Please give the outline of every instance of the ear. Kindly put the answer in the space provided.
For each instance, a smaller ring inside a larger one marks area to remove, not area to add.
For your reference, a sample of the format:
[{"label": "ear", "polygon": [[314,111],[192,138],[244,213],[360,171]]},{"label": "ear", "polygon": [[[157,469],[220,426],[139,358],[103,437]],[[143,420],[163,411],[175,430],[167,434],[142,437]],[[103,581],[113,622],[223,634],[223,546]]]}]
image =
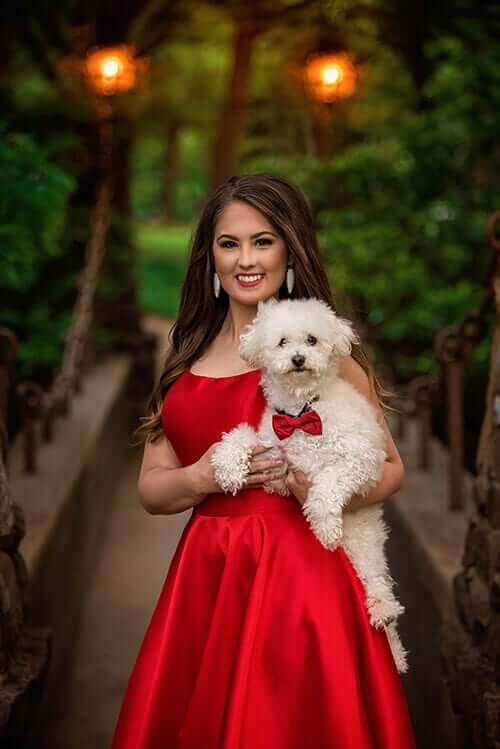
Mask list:
[{"label": "ear", "polygon": [[253,322],[246,326],[239,339],[239,351],[242,358],[249,364],[257,367],[261,365],[259,354],[261,345],[259,333],[259,327],[257,323],[257,318]]},{"label": "ear", "polygon": [[360,342],[360,340],[356,332],[354,331],[352,322],[345,318],[341,318],[334,315],[332,322],[332,336],[331,340],[332,346],[332,353],[338,356],[346,356],[350,354],[352,348],[352,344],[356,344]]}]

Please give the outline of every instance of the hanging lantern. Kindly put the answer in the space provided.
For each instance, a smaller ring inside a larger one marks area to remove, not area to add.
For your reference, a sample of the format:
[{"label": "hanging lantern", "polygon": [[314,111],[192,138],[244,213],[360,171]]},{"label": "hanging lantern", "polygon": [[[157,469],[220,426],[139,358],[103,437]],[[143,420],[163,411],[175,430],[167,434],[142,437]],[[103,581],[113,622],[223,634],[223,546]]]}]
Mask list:
[{"label": "hanging lantern", "polygon": [[111,96],[116,94],[125,93],[135,86],[138,74],[147,67],[146,59],[134,57],[135,49],[134,45],[121,45],[112,47],[92,48],[87,54],[85,61],[85,77],[88,85],[95,93],[101,96]]},{"label": "hanging lantern", "polygon": [[311,96],[321,102],[328,103],[340,99],[348,98],[354,94],[357,82],[357,71],[353,56],[346,52],[325,54],[321,53],[312,55],[307,59],[305,73],[306,84]]}]

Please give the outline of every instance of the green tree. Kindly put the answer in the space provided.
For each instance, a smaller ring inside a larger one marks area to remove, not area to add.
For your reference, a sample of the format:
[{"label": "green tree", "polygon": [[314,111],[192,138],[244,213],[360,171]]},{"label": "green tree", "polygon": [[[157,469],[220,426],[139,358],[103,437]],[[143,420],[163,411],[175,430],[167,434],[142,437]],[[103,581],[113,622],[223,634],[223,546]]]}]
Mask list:
[{"label": "green tree", "polygon": [[0,193],[2,197],[0,204],[0,320],[2,325],[12,328],[22,342],[19,354],[19,376],[35,376],[44,381],[59,358],[65,329],[68,322],[68,302],[72,297],[72,288],[75,279],[69,274],[60,280],[59,273],[64,265],[64,244],[62,236],[65,224],[65,212],[68,199],[75,186],[74,180],[51,162],[46,152],[28,136],[18,134],[3,138],[0,142]]}]

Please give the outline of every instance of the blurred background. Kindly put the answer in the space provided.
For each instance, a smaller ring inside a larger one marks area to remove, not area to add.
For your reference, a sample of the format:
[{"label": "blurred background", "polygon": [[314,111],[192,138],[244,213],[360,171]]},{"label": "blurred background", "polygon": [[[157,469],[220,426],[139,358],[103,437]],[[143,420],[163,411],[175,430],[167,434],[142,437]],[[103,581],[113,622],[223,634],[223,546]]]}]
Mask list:
[{"label": "blurred background", "polygon": [[408,472],[404,488],[388,500],[391,564],[406,611],[400,628],[411,655],[410,672],[402,677],[421,749],[437,746],[498,749],[500,740],[500,393],[498,223],[500,206],[500,8],[496,2],[467,0],[409,3],[397,0],[257,0],[249,5],[237,0],[128,2],[61,0],[55,8],[36,0],[27,6],[9,5],[0,28],[0,251],[0,582],[2,589],[0,728],[6,746],[107,747],[128,675],[186,516],[151,518],[139,506],[135,486],[140,455],[127,441],[158,375],[169,327],[176,314],[194,225],[206,195],[231,174],[270,172],[301,186],[310,201],[338,310],[356,321],[381,380],[398,394],[399,411],[389,418]]}]

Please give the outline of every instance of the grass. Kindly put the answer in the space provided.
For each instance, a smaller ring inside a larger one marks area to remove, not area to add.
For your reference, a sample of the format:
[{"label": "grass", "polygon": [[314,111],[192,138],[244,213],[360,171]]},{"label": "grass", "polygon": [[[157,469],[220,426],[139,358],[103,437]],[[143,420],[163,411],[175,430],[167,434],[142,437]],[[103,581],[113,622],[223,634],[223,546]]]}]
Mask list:
[{"label": "grass", "polygon": [[191,234],[191,227],[184,225],[161,226],[157,225],[137,224],[136,229],[136,241],[138,249],[139,273],[139,298],[143,312],[157,314],[171,319],[177,316],[180,298],[180,291],[185,275],[187,258]]}]

